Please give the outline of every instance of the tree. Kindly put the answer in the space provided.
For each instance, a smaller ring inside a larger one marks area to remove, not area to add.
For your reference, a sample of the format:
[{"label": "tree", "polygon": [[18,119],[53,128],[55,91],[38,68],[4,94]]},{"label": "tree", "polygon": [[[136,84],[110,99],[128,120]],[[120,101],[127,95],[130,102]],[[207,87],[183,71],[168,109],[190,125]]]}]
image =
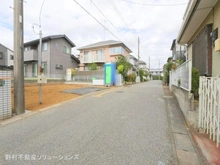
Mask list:
[{"label": "tree", "polygon": [[169,76],[171,70],[173,69],[174,71],[176,68],[176,64],[174,64],[174,63],[169,61],[166,65],[165,63],[165,70],[163,80],[165,84],[169,85],[169,78],[170,74]]},{"label": "tree", "polygon": [[145,76],[144,70],[140,69],[139,72],[139,74],[141,82],[145,80],[144,79],[143,77]]},{"label": "tree", "polygon": [[116,67],[118,71],[118,73],[119,73],[123,76],[124,80],[127,76],[127,73],[128,71],[131,67],[131,65],[125,56],[118,56],[120,57],[116,57]]},{"label": "tree", "polygon": [[93,63],[89,64],[89,70],[97,70],[97,64],[96,63]]}]

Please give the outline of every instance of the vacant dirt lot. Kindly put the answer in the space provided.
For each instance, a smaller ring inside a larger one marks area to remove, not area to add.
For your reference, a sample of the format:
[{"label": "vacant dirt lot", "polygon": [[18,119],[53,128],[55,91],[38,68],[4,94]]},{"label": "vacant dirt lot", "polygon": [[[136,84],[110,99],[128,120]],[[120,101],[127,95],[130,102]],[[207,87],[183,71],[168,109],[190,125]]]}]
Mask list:
[{"label": "vacant dirt lot", "polygon": [[[72,85],[66,84],[46,84],[42,85],[42,104],[39,104],[39,87],[36,83],[36,85],[25,85],[25,109],[28,110],[35,111],[48,106],[55,104],[74,98],[79,97],[80,95],[64,93],[65,92],[60,92],[67,89],[71,89],[80,88],[88,86],[89,85],[82,85],[70,84]],[[14,90],[12,87],[12,108],[14,113]]]}]

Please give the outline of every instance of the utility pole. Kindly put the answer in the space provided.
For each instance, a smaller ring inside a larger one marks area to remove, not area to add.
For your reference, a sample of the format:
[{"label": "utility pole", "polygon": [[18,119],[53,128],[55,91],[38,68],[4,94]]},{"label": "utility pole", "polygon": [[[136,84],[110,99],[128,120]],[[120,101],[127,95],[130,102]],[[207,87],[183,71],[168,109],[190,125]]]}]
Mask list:
[{"label": "utility pole", "polygon": [[139,75],[139,57],[140,59],[139,52],[140,54],[139,50],[140,40],[138,36],[138,77]]},{"label": "utility pole", "polygon": [[149,57],[149,73],[150,79],[151,81],[151,77],[150,66],[150,54]]},{"label": "utility pole", "polygon": [[[41,72],[42,74],[42,34],[41,25],[38,26],[40,27],[39,34],[39,45],[38,60],[38,79],[40,75],[41,76],[42,76]],[[39,83],[39,104],[42,104],[42,85],[43,84]]]},{"label": "utility pole", "polygon": [[[42,3],[39,16],[39,44],[38,59],[38,79],[41,79],[42,77],[43,70],[42,65],[42,37],[41,22],[41,15],[43,7],[45,0],[42,2]],[[42,83],[39,83],[39,104],[42,104]]]},{"label": "utility pole", "polygon": [[23,36],[23,0],[14,0],[14,107],[16,115],[23,114],[25,111],[25,103],[24,84],[24,55]]},{"label": "utility pole", "polygon": [[161,76],[160,69],[160,59],[159,62],[159,81],[160,79],[160,74]]}]

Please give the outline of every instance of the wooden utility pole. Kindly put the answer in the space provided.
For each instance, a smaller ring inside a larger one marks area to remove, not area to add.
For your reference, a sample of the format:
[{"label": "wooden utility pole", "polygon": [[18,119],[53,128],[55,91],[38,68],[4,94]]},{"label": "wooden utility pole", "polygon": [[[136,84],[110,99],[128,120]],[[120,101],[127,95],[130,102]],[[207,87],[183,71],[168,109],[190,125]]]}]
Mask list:
[{"label": "wooden utility pole", "polygon": [[24,55],[23,36],[23,0],[14,0],[14,107],[16,115],[17,115],[21,114],[25,112],[25,104],[24,85]]}]

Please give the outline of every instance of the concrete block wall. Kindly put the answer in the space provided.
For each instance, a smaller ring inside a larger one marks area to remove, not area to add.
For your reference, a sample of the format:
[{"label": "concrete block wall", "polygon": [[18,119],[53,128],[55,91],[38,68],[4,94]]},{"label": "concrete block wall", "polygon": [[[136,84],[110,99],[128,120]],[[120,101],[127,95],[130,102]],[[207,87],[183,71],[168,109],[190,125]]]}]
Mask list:
[{"label": "concrete block wall", "polygon": [[0,89],[0,120],[2,120],[12,117],[12,113],[11,96],[11,72],[9,71],[4,71],[0,70],[0,81],[4,80],[2,81],[4,81],[3,85],[1,82]]},{"label": "concrete block wall", "polygon": [[182,111],[185,118],[186,123],[188,127],[192,127],[196,129],[197,129],[198,125],[198,113],[199,109],[198,107],[198,103],[194,102],[194,95],[189,92],[181,88],[174,86],[173,85],[171,89],[177,100],[179,104],[179,106]]}]

